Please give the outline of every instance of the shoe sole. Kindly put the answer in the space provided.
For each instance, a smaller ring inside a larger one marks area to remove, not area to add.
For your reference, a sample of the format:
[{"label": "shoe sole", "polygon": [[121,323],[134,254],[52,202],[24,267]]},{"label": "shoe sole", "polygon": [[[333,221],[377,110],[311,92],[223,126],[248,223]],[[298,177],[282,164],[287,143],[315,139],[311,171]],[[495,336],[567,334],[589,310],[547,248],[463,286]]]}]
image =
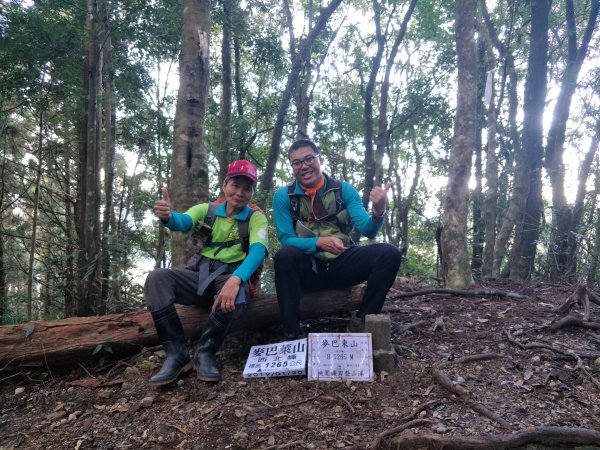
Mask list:
[{"label": "shoe sole", "polygon": [[211,382],[217,382],[221,381],[221,377],[217,378],[214,378],[203,376],[198,375],[197,378],[202,381]]},{"label": "shoe sole", "polygon": [[184,373],[188,372],[193,369],[193,365],[192,361],[189,361],[176,375],[176,376],[171,379],[159,382],[147,382],[152,386],[161,386],[169,384],[177,380],[177,378],[181,375],[182,371]]}]

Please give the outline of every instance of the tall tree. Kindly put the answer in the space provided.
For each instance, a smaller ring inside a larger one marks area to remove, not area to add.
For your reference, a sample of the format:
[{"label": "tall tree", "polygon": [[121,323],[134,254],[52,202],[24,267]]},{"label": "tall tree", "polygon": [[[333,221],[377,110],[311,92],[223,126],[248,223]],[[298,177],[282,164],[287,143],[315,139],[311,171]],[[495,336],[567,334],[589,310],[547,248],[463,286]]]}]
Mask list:
[{"label": "tall tree", "polygon": [[231,65],[232,59],[231,55],[232,17],[234,5],[234,0],[223,0],[222,23],[222,41],[221,52],[222,72],[221,107],[221,132],[220,147],[218,155],[219,165],[219,186],[223,183],[231,157],[231,128],[232,106],[232,70]]},{"label": "tall tree", "polygon": [[[567,61],[562,75],[560,91],[555,105],[551,124],[546,141],[544,165],[550,178],[552,190],[553,221],[552,232],[553,263],[550,268],[550,276],[552,280],[572,279],[574,266],[567,267],[572,247],[575,242],[571,234],[579,224],[574,222],[573,207],[568,204],[565,192],[565,166],[563,162],[564,143],[572,99],[577,87],[577,80],[587,53],[589,45],[596,23],[600,6],[600,2],[593,0],[583,36],[580,45],[577,44],[577,28],[573,0],[565,0],[567,45]],[[579,179],[579,183],[585,184],[587,179]]]},{"label": "tall tree", "polygon": [[111,286],[115,288],[114,292],[118,297],[119,285],[111,281],[111,267],[113,260],[111,256],[113,247],[111,241],[111,228],[114,224],[113,198],[114,190],[114,179],[115,175],[114,162],[116,150],[116,106],[114,100],[114,69],[113,64],[111,27],[108,0],[99,0],[99,6],[101,46],[100,51],[102,65],[100,69],[102,76],[102,97],[103,101],[102,110],[102,116],[103,138],[102,145],[104,180],[104,206],[101,243],[102,252],[101,289],[101,303],[100,312],[105,315],[107,308],[107,303]]},{"label": "tall tree", "polygon": [[539,236],[543,205],[542,195],[543,116],[547,91],[548,41],[549,19],[551,0],[537,0],[530,3],[531,31],[527,73],[525,85],[523,109],[522,156],[521,161],[517,160],[517,165],[522,164],[521,181],[526,186],[524,210],[518,219],[513,246],[511,250],[509,262],[509,276],[514,279],[525,280],[530,278],[534,270],[537,240]]},{"label": "tall tree", "polygon": [[442,252],[442,275],[446,286],[453,288],[464,288],[473,283],[470,267],[467,246],[467,212],[469,191],[468,186],[475,143],[476,123],[476,94],[477,90],[476,63],[476,51],[474,39],[475,19],[477,8],[476,0],[456,0],[455,5],[455,36],[457,55],[458,79],[457,107],[456,108],[453,145],[449,163],[448,180],[444,203],[441,244]]},{"label": "tall tree", "polygon": [[496,92],[494,84],[496,65],[492,44],[488,29],[483,23],[479,25],[484,53],[484,65],[486,73],[485,103],[487,111],[487,138],[485,146],[485,165],[486,191],[484,195],[483,214],[484,229],[482,265],[481,272],[483,276],[493,276],[494,245],[496,237],[498,192],[498,156],[496,150],[497,129]]},{"label": "tall tree", "polygon": [[97,309],[100,304],[101,293],[100,272],[101,237],[100,210],[100,154],[100,114],[101,109],[98,104],[98,84],[101,79],[99,68],[98,13],[96,0],[87,0],[86,40],[85,47],[84,72],[84,91],[85,115],[82,122],[82,131],[80,141],[78,185],[78,238],[79,242],[77,316],[85,316],[97,313]]},{"label": "tall tree", "polygon": [[[208,199],[208,177],[207,154],[205,142],[205,120],[209,83],[210,0],[184,0],[182,12],[181,49],[179,64],[180,77],[174,125],[170,194],[173,210],[183,210],[194,204]],[[181,266],[188,257],[190,250],[186,249],[182,236],[174,235],[172,243],[173,266]]]},{"label": "tall tree", "polygon": [[[509,157],[509,161],[516,161],[514,169],[512,189],[510,195],[507,210],[503,218],[493,246],[486,247],[484,257],[485,262],[492,256],[491,277],[499,277],[503,260],[506,255],[509,241],[519,215],[523,209],[528,189],[528,180],[522,173],[524,168],[521,162],[522,152],[521,137],[517,120],[519,105],[518,91],[519,85],[512,46],[514,40],[521,40],[521,35],[514,30],[517,15],[518,2],[510,3],[508,22],[508,29],[506,34],[506,42],[502,42],[488,12],[485,0],[479,0],[479,5],[487,30],[483,37],[489,36],[493,46],[498,52],[502,61],[500,79],[500,92],[506,90],[508,94],[508,146],[512,153]],[[495,131],[496,127],[490,128],[488,123],[488,146],[487,151],[491,151],[490,133]],[[496,119],[502,103],[500,99],[496,109],[493,113]],[[496,214],[492,214],[487,220],[496,220]],[[491,109],[488,115],[488,122],[491,120]],[[488,164],[490,164],[489,158],[493,155],[488,155]],[[486,224],[486,234],[488,229]]]}]

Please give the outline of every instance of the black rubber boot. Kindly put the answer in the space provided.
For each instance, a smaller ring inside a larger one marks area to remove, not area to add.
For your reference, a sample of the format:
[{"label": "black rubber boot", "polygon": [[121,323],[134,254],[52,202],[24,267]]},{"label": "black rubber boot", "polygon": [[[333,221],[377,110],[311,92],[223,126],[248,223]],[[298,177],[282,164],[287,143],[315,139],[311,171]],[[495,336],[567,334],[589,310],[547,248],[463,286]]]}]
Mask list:
[{"label": "black rubber boot", "polygon": [[186,349],[184,331],[180,319],[173,304],[156,312],[152,312],[152,315],[157,333],[166,354],[166,358],[160,371],[149,379],[149,384],[157,386],[164,385],[175,381],[182,372],[191,370],[192,364]]},{"label": "black rubber boot", "polygon": [[214,355],[222,344],[224,340],[232,320],[231,314],[224,315],[220,310],[210,314],[209,318],[198,343],[197,352],[194,358],[194,365],[196,369],[198,378],[201,380],[211,382],[217,382],[221,380],[221,374],[214,362]]}]

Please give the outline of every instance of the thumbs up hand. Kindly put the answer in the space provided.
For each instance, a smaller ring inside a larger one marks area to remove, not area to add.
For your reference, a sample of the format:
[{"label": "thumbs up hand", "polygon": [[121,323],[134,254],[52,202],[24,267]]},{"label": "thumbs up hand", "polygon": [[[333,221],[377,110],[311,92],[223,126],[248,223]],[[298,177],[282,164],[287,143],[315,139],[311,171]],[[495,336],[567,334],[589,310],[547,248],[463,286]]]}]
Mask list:
[{"label": "thumbs up hand", "polygon": [[387,204],[387,194],[389,190],[395,183],[393,182],[387,182],[384,188],[377,186],[373,187],[370,193],[370,200],[372,204],[372,209],[375,216],[381,217],[385,213]]},{"label": "thumbs up hand", "polygon": [[162,198],[156,201],[154,205],[154,215],[162,221],[167,223],[171,216],[171,208],[169,195],[167,187],[162,187]]}]

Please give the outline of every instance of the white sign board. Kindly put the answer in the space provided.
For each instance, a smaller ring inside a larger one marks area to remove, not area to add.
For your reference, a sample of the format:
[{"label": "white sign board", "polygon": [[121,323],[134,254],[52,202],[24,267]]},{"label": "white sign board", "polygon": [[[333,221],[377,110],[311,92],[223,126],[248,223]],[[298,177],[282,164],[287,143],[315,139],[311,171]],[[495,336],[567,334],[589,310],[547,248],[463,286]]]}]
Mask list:
[{"label": "white sign board", "polygon": [[256,346],[251,347],[249,355],[243,373],[243,378],[256,378],[288,376],[306,375],[307,338],[297,340]]},{"label": "white sign board", "polygon": [[309,355],[308,366],[308,380],[332,381],[348,380],[357,381],[372,381],[374,377],[372,351],[371,333],[310,333],[308,339],[308,351]]}]

